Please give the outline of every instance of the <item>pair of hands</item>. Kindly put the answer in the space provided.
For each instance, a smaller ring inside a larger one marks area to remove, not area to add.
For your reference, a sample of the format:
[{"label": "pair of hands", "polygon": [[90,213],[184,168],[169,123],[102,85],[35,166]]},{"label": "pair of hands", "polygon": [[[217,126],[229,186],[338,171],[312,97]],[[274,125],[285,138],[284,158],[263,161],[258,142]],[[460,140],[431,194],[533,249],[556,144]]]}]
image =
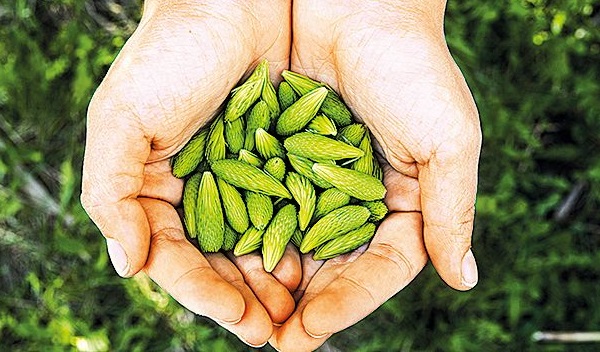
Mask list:
[{"label": "pair of hands", "polygon": [[[127,278],[142,270],[185,307],[198,314],[210,317],[251,346],[260,346],[268,341],[279,350],[314,350],[330,336],[362,319],[409,283],[420,272],[429,257],[442,279],[456,290],[468,290],[477,283],[477,268],[470,248],[481,136],[476,108],[465,81],[447,50],[443,34],[444,1],[368,1],[298,0],[275,0],[231,1],[147,0],[139,27],[126,44],[92,99],[88,114],[88,127],[82,189],[82,204],[107,239],[109,254],[117,273]],[[282,70],[289,68],[331,85],[371,130],[387,163],[385,167],[386,202],[392,213],[385,219],[367,250],[361,255],[354,253],[321,263],[299,255],[291,246],[273,274],[264,272],[259,254],[233,258],[220,253],[203,255],[186,240],[179,215],[173,207],[179,203],[184,184],[171,175],[169,160],[218,110],[232,88],[263,58],[270,60],[272,80],[278,81]]]}]

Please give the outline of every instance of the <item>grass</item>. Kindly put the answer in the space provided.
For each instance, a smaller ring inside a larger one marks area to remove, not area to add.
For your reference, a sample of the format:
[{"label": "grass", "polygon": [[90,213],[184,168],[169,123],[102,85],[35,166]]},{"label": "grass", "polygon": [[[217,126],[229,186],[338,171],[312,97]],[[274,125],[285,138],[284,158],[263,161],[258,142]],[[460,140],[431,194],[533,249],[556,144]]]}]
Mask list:
[{"label": "grass", "polygon": [[[363,321],[333,337],[325,350],[380,351],[517,351],[595,351],[600,344],[537,343],[530,338],[537,331],[592,331],[600,328],[600,227],[597,213],[600,203],[600,83],[600,28],[597,24],[600,8],[592,0],[559,1],[449,1],[446,28],[449,45],[473,90],[481,115],[484,136],[473,248],[480,266],[481,281],[473,291],[461,294],[446,287],[430,266],[408,287]],[[84,115],[89,98],[138,20],[139,2],[126,0],[115,6],[109,1],[83,2],[66,1],[42,2],[16,0],[14,6],[0,5],[0,125],[0,349],[15,351],[54,350],[193,351],[251,351],[216,324],[187,312],[142,275],[126,281],[117,277],[109,263],[104,242],[78,202],[85,127]]]}]

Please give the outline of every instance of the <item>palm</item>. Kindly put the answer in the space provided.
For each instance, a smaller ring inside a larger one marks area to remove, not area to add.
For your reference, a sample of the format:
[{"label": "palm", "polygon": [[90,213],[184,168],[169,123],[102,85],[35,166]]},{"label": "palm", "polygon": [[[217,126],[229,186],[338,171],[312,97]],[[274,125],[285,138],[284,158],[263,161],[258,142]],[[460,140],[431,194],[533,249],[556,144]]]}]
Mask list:
[{"label": "palm", "polygon": [[[274,276],[255,270],[258,258],[250,257],[232,262],[222,254],[201,255],[185,238],[179,217],[173,206],[180,201],[183,183],[172,176],[168,160],[190,139],[191,135],[214,116],[232,88],[262,58],[269,59],[274,76],[289,65],[289,7],[276,1],[263,2],[250,6],[206,2],[192,8],[171,1],[168,12],[162,10],[159,2],[147,2],[140,25],[123,49],[94,96],[89,109],[82,201],[88,212],[105,236],[117,242],[126,254],[127,265],[115,267],[122,276],[131,276],[141,269],[181,303],[194,312],[211,317],[252,345],[261,345],[270,336],[273,321],[282,323],[292,311],[294,304],[289,292],[299,280],[298,260],[289,255],[287,260],[292,269]],[[117,257],[108,245],[112,260]]]},{"label": "palm", "polygon": [[[271,333],[271,322],[283,322],[294,308],[290,294],[299,279],[297,253],[290,253],[273,277],[263,272],[259,256],[230,260],[219,253],[203,256],[185,239],[181,222],[173,206],[179,202],[183,183],[171,176],[168,161],[195,132],[215,115],[230,90],[261,58],[270,60],[272,78],[279,77],[279,71],[289,67],[330,84],[370,128],[387,162],[385,180],[388,191],[386,201],[392,213],[381,225],[367,252],[360,256],[353,254],[329,261],[312,277],[318,264],[305,259],[304,295],[296,310],[271,340],[277,346],[312,348],[324,342],[306,334],[327,336],[363,318],[414,278],[427,260],[426,250],[443,279],[458,290],[472,287],[476,281],[465,282],[460,262],[470,243],[479,141],[476,110],[462,78],[444,46],[440,18],[431,18],[433,25],[423,25],[423,18],[411,22],[410,12],[395,8],[400,2],[308,0],[294,2],[294,29],[290,28],[291,3],[284,1],[208,1],[197,3],[158,0],[145,2],[144,15],[139,27],[120,54],[90,103],[81,202],[109,242],[109,252],[118,272],[125,277],[142,270],[193,312],[211,317],[252,345],[262,344]],[[291,30],[294,34],[291,62],[289,55]],[[422,8],[418,14],[429,13]]]},{"label": "palm", "polygon": [[475,284],[462,278],[461,260],[470,245],[479,143],[479,129],[477,112],[465,82],[449,54],[439,27],[425,28],[402,22],[411,18],[399,18],[403,12],[377,5],[374,9],[369,8],[375,1],[367,3],[351,1],[338,6],[335,2],[307,0],[294,5],[294,37],[291,68],[327,83],[337,90],[356,116],[364,121],[373,134],[387,163],[384,182],[388,191],[385,201],[392,212],[380,226],[369,248],[360,257],[356,253],[325,263],[315,274],[315,263],[304,257],[305,273],[314,274],[313,279],[303,278],[303,296],[295,313],[275,334],[272,343],[281,348],[298,344],[312,348],[320,345],[325,337],[357,322],[401,289],[417,275],[429,256],[444,280],[457,289],[468,289]]}]

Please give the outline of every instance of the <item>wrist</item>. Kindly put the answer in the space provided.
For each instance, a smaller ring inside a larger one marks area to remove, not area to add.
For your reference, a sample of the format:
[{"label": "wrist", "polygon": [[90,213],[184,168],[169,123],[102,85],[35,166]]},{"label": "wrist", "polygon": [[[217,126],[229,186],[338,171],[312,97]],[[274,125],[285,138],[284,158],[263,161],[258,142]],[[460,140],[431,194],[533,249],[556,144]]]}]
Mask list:
[{"label": "wrist", "polygon": [[435,36],[443,35],[443,24],[446,4],[446,0],[403,0],[399,1],[389,0],[371,0],[369,1],[356,1],[354,6],[354,18],[358,21],[357,25],[364,28],[365,24],[389,31],[400,31],[409,34],[414,34],[418,35],[427,34],[431,34]]},{"label": "wrist", "polygon": [[413,0],[395,1],[377,0],[376,2],[383,3],[393,7],[397,13],[400,28],[410,31],[423,32],[434,32],[443,33],[443,26],[446,4],[446,0]]}]

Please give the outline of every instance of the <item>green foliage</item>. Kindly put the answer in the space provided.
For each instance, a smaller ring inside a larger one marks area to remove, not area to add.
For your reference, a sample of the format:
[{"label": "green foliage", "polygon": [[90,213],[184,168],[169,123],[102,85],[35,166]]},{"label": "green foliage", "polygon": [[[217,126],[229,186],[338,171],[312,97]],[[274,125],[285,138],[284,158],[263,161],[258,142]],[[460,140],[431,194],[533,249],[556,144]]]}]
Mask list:
[{"label": "green foliage", "polygon": [[[456,292],[444,286],[430,266],[411,285],[366,320],[332,340],[343,350],[377,351],[388,350],[447,351],[596,351],[599,344],[564,345],[535,343],[530,336],[536,331],[597,331],[600,324],[600,268],[600,230],[597,211],[600,202],[599,155],[600,145],[600,35],[598,2],[588,0],[566,1],[530,0],[502,2],[483,0],[479,1],[449,1],[446,22],[446,33],[450,48],[464,73],[473,92],[480,111],[484,135],[473,247],[480,269],[480,283],[470,293]],[[574,202],[567,202],[570,193]]]},{"label": "green foliage", "polygon": [[[539,330],[598,330],[600,326],[600,265],[600,229],[597,212],[600,204],[600,65],[600,6],[593,0],[549,1],[545,0],[477,1],[449,1],[446,25],[448,44],[472,89],[481,114],[484,137],[473,249],[480,265],[480,284],[468,293],[449,290],[429,265],[413,283],[362,322],[332,338],[331,345],[344,351],[497,351],[539,351],[598,350],[597,345],[540,344],[532,341],[531,334]],[[128,280],[118,278],[111,266],[101,236],[78,203],[85,125],[85,111],[91,95],[138,20],[140,1],[16,1],[0,5],[0,229],[0,350],[22,351],[41,350],[132,350],[202,350],[217,351],[250,350],[217,325],[187,312],[144,276]]]},{"label": "green foliage", "polygon": [[219,327],[184,310],[144,276],[129,280],[119,279],[109,262],[104,241],[79,204],[86,110],[90,97],[137,21],[141,4],[137,1],[124,1],[117,4],[111,1],[88,2],[67,0],[37,1],[17,0],[10,4],[0,3],[0,132],[0,350],[21,351],[62,351],[69,350],[98,351],[199,350],[198,346],[211,351],[241,350],[243,345]]}]

